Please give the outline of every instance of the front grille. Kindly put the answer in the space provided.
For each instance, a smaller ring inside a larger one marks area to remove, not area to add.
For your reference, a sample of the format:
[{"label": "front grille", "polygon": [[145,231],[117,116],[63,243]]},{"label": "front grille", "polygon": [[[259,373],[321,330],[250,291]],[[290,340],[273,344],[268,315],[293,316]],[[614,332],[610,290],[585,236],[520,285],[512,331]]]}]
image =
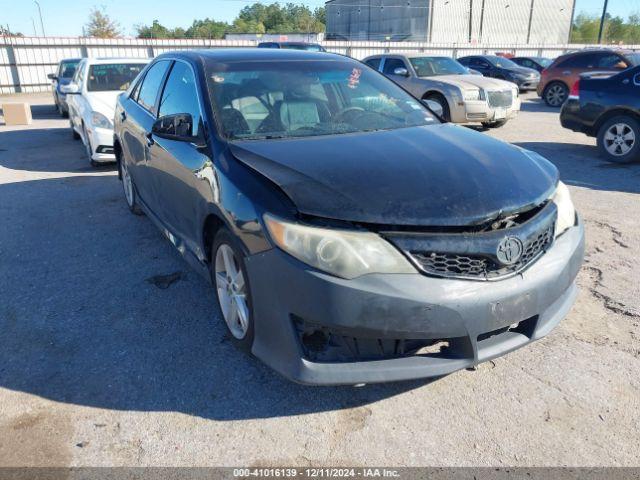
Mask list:
[{"label": "front grille", "polygon": [[494,279],[515,273],[524,269],[537,259],[550,245],[553,240],[553,224],[523,243],[523,251],[519,261],[512,265],[505,266],[491,256],[486,255],[460,254],[453,253],[433,252],[411,251],[410,254],[424,272],[430,274],[447,277],[457,277],[487,279]]},{"label": "front grille", "polygon": [[508,108],[512,106],[513,96],[511,90],[503,91],[487,92],[487,98],[489,106],[493,108],[500,107]]}]

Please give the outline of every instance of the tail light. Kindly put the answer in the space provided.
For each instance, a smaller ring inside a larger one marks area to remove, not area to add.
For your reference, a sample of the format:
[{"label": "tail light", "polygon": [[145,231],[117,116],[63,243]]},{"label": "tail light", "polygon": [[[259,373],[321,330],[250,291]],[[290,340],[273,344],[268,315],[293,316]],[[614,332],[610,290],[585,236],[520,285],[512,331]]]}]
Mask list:
[{"label": "tail light", "polygon": [[579,99],[580,95],[580,80],[578,79],[572,86],[570,90],[569,98],[572,99]]}]

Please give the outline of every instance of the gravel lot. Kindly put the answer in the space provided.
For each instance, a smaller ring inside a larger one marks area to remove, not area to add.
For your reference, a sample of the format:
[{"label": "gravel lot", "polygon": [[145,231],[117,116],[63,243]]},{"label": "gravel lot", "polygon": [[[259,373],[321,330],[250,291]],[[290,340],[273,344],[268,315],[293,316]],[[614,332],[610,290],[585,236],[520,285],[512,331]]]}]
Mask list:
[{"label": "gravel lot", "polygon": [[[0,466],[218,465],[429,465],[556,466],[639,465],[640,412],[640,164],[619,167],[598,159],[593,139],[561,129],[557,114],[528,93],[521,115],[505,127],[487,133],[541,153],[557,165],[587,225],[587,262],[579,277],[581,293],[570,315],[546,339],[471,371],[462,371],[437,381],[334,388],[311,388],[290,383],[253,359],[238,353],[225,337],[222,320],[216,317],[212,289],[190,268],[147,218],[129,214],[114,168],[90,168],[80,143],[72,140],[67,121],[56,116],[49,94],[24,96],[33,104],[34,124],[28,127],[6,127],[0,120]],[[177,272],[173,283],[163,280]]]}]

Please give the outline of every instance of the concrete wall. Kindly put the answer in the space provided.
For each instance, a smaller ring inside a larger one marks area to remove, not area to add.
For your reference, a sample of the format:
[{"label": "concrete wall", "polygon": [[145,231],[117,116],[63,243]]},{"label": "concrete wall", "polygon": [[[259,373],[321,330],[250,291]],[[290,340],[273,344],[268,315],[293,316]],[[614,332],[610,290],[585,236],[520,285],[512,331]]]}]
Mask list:
[{"label": "concrete wall", "polygon": [[[46,74],[55,72],[58,62],[64,58],[83,57],[116,57],[149,58],[164,52],[184,49],[205,48],[256,47],[256,41],[213,40],[149,40],[125,38],[118,39],[56,38],[26,37],[0,37],[0,94],[46,91],[50,89],[50,83]],[[569,50],[585,48],[585,45],[547,44],[543,45],[503,43],[461,43],[353,41],[324,41],[320,42],[328,51],[362,59],[370,55],[388,52],[420,52],[447,55],[455,58],[472,54],[492,54],[498,52],[509,52],[513,54],[542,56],[553,58]],[[627,47],[640,50],[640,45]]]}]

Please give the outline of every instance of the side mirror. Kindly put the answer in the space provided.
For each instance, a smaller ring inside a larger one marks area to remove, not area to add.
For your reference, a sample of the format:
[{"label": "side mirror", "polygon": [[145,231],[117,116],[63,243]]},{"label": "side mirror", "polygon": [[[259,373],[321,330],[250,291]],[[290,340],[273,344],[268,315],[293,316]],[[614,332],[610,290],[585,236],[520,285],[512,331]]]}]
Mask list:
[{"label": "side mirror", "polygon": [[60,86],[60,91],[65,94],[69,95],[78,94],[80,93],[80,89],[77,83],[69,83],[69,84]]},{"label": "side mirror", "polygon": [[151,133],[158,137],[176,141],[191,142],[189,143],[203,144],[201,137],[192,135],[193,129],[193,119],[190,113],[180,113],[163,116],[157,119],[153,124]]},{"label": "side mirror", "polygon": [[468,73],[472,75],[482,76],[484,75],[480,72],[476,70],[469,68],[467,68]]},{"label": "side mirror", "polygon": [[409,73],[407,69],[402,67],[400,67],[395,69],[394,70],[394,75],[407,77],[408,75],[409,77]]},{"label": "side mirror", "polygon": [[443,110],[442,106],[438,102],[431,100],[426,99],[422,101],[427,107],[441,119],[443,114]]},{"label": "side mirror", "polygon": [[53,73],[51,73],[47,75],[47,78],[51,80],[56,80],[59,78]]}]

